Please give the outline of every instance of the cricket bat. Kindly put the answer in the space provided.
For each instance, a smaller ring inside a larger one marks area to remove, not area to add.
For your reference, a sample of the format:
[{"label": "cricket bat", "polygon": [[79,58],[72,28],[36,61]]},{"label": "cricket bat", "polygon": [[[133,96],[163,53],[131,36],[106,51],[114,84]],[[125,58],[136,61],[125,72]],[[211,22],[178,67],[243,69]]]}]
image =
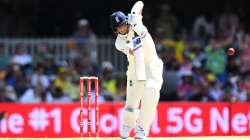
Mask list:
[{"label": "cricket bat", "polygon": [[[136,76],[137,80],[142,81],[146,80],[146,73],[144,59],[143,47],[140,47],[134,50],[134,56],[135,66]],[[135,14],[142,17],[142,12],[144,4],[142,1],[137,1],[133,6],[131,10],[131,14]]]},{"label": "cricket bat", "polygon": [[137,1],[133,6],[131,10],[131,14],[142,15],[142,12],[144,4],[142,1]]}]

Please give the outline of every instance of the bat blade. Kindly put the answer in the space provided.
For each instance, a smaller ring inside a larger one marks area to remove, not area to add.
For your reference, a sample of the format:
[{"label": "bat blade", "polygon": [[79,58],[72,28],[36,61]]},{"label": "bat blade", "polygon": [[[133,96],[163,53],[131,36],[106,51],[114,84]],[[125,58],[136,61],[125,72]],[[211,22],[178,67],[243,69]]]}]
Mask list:
[{"label": "bat blade", "polygon": [[144,4],[142,1],[137,1],[133,6],[131,10],[131,14],[143,15],[142,14],[142,12]]}]

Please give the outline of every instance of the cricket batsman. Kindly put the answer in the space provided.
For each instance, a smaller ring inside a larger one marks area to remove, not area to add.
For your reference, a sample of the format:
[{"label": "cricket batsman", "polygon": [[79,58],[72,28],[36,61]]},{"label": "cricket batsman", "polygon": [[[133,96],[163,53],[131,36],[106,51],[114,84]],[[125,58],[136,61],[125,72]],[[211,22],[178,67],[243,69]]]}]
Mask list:
[{"label": "cricket batsman", "polygon": [[[118,11],[113,13],[110,17],[111,27],[117,36],[115,43],[116,49],[120,51],[126,55],[129,63],[127,71],[127,86],[126,101],[123,114],[123,122],[122,127],[120,130],[120,137],[124,139],[128,138],[130,134],[130,130],[135,127],[135,140],[145,140],[148,135],[150,127],[153,121],[159,100],[160,95],[160,91],[162,84],[163,80],[162,76],[163,68],[163,64],[162,60],[158,57],[156,52],[155,45],[151,36],[147,29],[142,22],[142,16],[130,13],[127,17],[122,11]],[[139,109],[140,101],[141,103],[140,109]]]}]

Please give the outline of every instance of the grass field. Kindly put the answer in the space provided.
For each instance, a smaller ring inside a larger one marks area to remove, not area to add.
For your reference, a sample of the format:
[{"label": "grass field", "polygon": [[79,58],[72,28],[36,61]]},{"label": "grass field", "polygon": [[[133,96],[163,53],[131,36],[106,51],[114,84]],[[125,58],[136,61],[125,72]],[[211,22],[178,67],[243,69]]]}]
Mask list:
[{"label": "grass field", "polygon": [[[147,140],[250,140],[250,136],[226,136],[228,137],[224,136],[217,137],[219,136],[214,136],[212,137],[169,137],[155,138],[157,137],[151,138],[147,138]],[[105,138],[0,138],[0,140],[121,140],[118,138],[109,138],[103,137]],[[134,138],[130,138],[126,140],[134,140]]]}]

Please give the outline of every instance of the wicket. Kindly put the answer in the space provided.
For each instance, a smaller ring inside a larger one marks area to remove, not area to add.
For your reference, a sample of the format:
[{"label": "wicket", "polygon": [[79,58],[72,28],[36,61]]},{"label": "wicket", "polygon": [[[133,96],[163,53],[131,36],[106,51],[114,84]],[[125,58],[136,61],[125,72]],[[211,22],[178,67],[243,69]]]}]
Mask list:
[{"label": "wicket", "polygon": [[90,77],[80,77],[80,136],[82,137],[84,136],[83,131],[83,124],[84,126],[83,119],[83,113],[84,95],[84,81],[86,81],[87,86],[86,86],[87,104],[87,125],[88,137],[91,137],[91,108],[92,110],[91,103],[91,84],[93,80],[95,85],[94,89],[95,97],[95,108],[94,106],[95,112],[95,136],[98,137],[99,137],[99,130],[100,132],[99,125],[99,99],[98,101],[99,93],[99,84],[98,77],[94,77],[92,76]]}]

